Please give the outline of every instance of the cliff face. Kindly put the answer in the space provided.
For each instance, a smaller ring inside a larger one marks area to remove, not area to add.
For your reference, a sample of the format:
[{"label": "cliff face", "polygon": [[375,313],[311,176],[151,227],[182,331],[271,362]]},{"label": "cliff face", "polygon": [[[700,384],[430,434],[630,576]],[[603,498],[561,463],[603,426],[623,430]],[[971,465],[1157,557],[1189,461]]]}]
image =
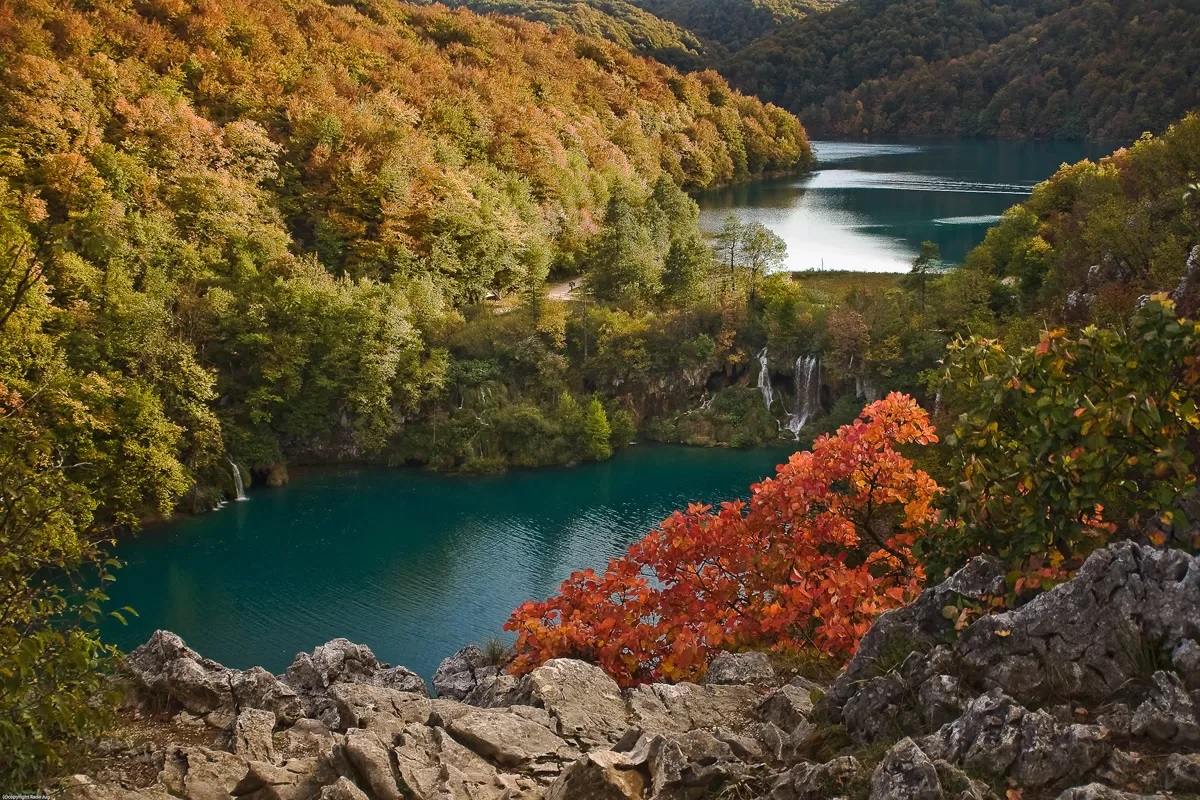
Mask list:
[{"label": "cliff face", "polygon": [[906,607],[883,615],[863,640],[854,659],[828,688],[778,674],[763,654],[723,654],[712,663],[705,684],[657,684],[623,691],[600,670],[583,662],[554,659],[520,680],[501,673],[471,647],[447,659],[434,677],[435,699],[416,674],[381,664],[367,648],[338,639],[299,657],[284,675],[228,669],[189,650],[176,635],[161,631],[127,658],[131,728],[125,739],[101,743],[89,777],[70,778],[69,793],[88,800],[182,797],[192,800],[368,800],[459,798],[579,800],[590,798],[896,798],[1131,798],[1200,792],[1200,557],[1123,543],[1094,553],[1075,578],[1016,610],[981,618],[957,634],[946,610],[1002,587],[1000,566],[980,558]]}]

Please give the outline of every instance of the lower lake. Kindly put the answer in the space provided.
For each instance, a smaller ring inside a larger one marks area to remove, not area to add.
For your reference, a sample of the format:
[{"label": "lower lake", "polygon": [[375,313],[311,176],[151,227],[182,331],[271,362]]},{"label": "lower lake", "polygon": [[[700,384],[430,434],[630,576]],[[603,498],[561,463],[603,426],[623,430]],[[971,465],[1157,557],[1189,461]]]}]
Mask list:
[{"label": "lower lake", "polygon": [[828,269],[877,272],[908,272],[923,240],[938,243],[944,263],[957,266],[1007,208],[1024,200],[1035,184],[1051,176],[1063,164],[1110,154],[1121,143],[1045,142],[981,140],[901,140],[885,143],[813,141],[818,167],[811,175],[758,181],[697,194],[703,229],[716,232],[729,211],[745,221],[760,221],[788,243],[788,270]]},{"label": "lower lake", "polygon": [[489,477],[442,476],[408,469],[346,468],[299,472],[285,488],[251,491],[249,501],[231,503],[214,512],[153,526],[119,545],[117,556],[126,563],[110,593],[115,607],[130,605],[139,613],[125,627],[112,620],[104,625],[106,639],[128,650],[145,641],[156,628],[172,629],[200,653],[232,667],[261,666],[282,672],[299,653],[338,636],[369,645],[382,660],[411,667],[428,680],[440,660],[463,646],[497,636],[510,611],[526,599],[544,599],[576,568],[600,568],[674,511],[692,501],[712,502],[748,496],[749,485],[771,475],[791,451],[783,447],[737,450],[638,445],[623,451],[610,461],[550,470],[530,470]]}]

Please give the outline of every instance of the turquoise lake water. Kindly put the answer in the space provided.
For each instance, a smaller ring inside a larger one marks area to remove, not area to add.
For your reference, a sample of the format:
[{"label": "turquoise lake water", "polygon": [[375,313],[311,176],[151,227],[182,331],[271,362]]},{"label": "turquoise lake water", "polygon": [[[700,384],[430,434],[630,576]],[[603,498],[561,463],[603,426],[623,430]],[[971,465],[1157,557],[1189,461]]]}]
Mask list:
[{"label": "turquoise lake water", "polygon": [[369,645],[382,660],[411,667],[428,679],[441,659],[463,646],[498,634],[510,610],[527,599],[547,597],[573,569],[600,568],[675,510],[692,501],[711,502],[748,495],[748,485],[770,475],[790,452],[782,447],[740,451],[638,445],[607,462],[562,469],[519,471],[495,477],[451,477],[404,469],[358,468],[300,472],[286,488],[251,491],[248,501],[229,504],[215,512],[155,526],[119,546],[117,555],[126,562],[111,593],[115,606],[131,605],[141,614],[124,627],[112,621],[104,630],[108,639],[128,650],[145,641],[157,627],[173,630],[204,655],[236,668],[260,665],[277,672],[287,668],[295,654],[339,636]]},{"label": "turquoise lake water", "polygon": [[733,211],[744,221],[760,221],[788,243],[788,270],[827,269],[885,272],[907,272],[923,241],[936,241],[946,264],[958,264],[1006,209],[1025,199],[1035,184],[1051,176],[1061,164],[1110,154],[1121,143],[1029,142],[983,140],[911,141],[880,143],[813,141],[818,169],[808,176],[759,181],[695,195],[701,209],[701,225],[711,232],[719,228],[725,215]]}]

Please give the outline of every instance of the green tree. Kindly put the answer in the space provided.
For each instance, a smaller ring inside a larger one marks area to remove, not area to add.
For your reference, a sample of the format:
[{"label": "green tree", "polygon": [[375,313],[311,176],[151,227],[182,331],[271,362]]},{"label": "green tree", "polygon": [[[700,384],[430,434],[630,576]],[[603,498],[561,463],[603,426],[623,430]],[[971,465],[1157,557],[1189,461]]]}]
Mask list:
[{"label": "green tree", "polygon": [[694,234],[677,238],[672,241],[665,260],[662,282],[662,301],[669,306],[687,306],[698,298],[712,258],[712,253],[699,236]]},{"label": "green tree", "polygon": [[760,222],[751,222],[744,225],[740,239],[739,250],[740,266],[749,272],[749,298],[752,302],[756,296],[761,276],[775,269],[782,268],[786,261],[787,251],[786,243],[776,234]]},{"label": "green tree", "polygon": [[612,432],[604,407],[598,398],[592,398],[587,407],[583,430],[586,452],[589,458],[595,460],[603,460],[609,458],[612,454],[612,446],[610,440]]},{"label": "green tree", "polygon": [[919,297],[920,314],[924,317],[926,310],[926,288],[929,277],[937,268],[940,263],[940,248],[934,241],[927,241],[922,242],[919,253],[915,258],[912,264],[908,279],[909,285],[915,288]]},{"label": "green tree", "polygon": [[662,262],[650,232],[643,222],[639,210],[641,205],[630,189],[618,185],[607,209],[604,228],[588,255],[587,287],[597,300],[612,302],[624,300],[641,301],[655,296],[661,289]]}]

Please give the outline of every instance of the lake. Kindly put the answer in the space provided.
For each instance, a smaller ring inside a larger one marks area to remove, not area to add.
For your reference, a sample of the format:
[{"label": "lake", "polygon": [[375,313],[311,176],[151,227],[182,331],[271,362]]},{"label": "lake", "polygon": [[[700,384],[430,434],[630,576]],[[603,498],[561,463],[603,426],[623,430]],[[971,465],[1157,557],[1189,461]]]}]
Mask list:
[{"label": "lake", "polygon": [[732,210],[744,221],[760,221],[788,243],[788,270],[829,269],[880,272],[907,272],[923,241],[930,240],[939,244],[944,264],[958,265],[1006,209],[1024,199],[1035,184],[1051,176],[1061,164],[1110,154],[1119,144],[977,140],[901,141],[881,143],[813,141],[819,167],[810,175],[759,181],[697,194],[703,228],[711,232],[719,229],[725,216]]},{"label": "lake", "polygon": [[409,469],[339,468],[298,473],[288,487],[251,491],[249,501],[228,504],[218,511],[148,528],[139,537],[120,543],[117,555],[126,563],[111,591],[114,607],[130,605],[140,613],[126,627],[109,620],[103,630],[107,639],[127,650],[143,643],[156,628],[172,629],[202,654],[234,667],[260,665],[277,672],[287,668],[295,654],[339,636],[369,645],[382,660],[411,667],[428,680],[440,660],[465,645],[497,636],[510,611],[526,599],[545,599],[575,568],[601,568],[673,511],[692,501],[714,502],[748,495],[748,485],[770,475],[791,451],[782,447],[736,450],[637,445],[606,462],[485,477],[441,476]]}]

